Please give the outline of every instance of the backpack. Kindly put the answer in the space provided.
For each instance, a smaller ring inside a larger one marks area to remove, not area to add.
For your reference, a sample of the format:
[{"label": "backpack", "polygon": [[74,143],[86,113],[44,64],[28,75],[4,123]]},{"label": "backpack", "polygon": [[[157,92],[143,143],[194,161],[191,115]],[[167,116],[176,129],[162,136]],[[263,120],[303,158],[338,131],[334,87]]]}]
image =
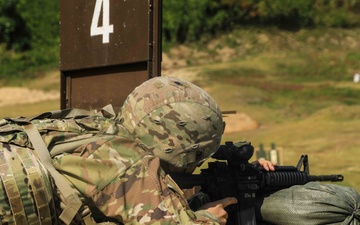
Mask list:
[{"label": "backpack", "polygon": [[[0,176],[1,180],[0,195],[0,224],[70,224],[82,224],[91,225],[96,223],[93,219],[90,211],[78,191],[52,166],[51,157],[66,152],[70,152],[80,145],[100,138],[102,134],[116,134],[118,128],[114,111],[110,104],[99,111],[88,111],[77,109],[69,109],[44,113],[30,118],[21,117],[15,118],[5,118],[0,121]],[[109,221],[101,224],[114,224]]]}]

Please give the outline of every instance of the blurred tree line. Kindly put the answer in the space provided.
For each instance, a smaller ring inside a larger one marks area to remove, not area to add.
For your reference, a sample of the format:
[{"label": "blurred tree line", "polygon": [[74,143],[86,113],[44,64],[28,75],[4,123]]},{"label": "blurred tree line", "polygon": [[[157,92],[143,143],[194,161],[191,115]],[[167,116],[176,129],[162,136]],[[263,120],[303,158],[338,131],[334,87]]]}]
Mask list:
[{"label": "blurred tree line", "polygon": [[360,26],[360,0],[266,0],[186,0],[182,1],[170,0],[164,0],[163,20],[163,32],[165,41],[173,43],[199,40],[202,35],[215,35],[222,32],[231,30],[237,27],[246,26],[276,26],[281,29],[294,30],[311,27],[335,27],[348,28]]},{"label": "blurred tree line", "polygon": [[59,58],[59,21],[60,17],[59,6],[59,1],[49,0],[0,0],[0,78],[18,78],[35,76],[37,72],[58,66]]},{"label": "blurred tree line", "polygon": [[[243,26],[276,26],[282,29],[295,30],[308,27],[337,27],[348,28],[360,26],[360,0],[244,0],[163,0],[163,41],[166,46],[186,42],[197,41],[203,37],[210,37]],[[21,76],[21,71],[36,71],[58,65],[59,51],[59,0],[0,0],[0,79],[8,77]]]}]

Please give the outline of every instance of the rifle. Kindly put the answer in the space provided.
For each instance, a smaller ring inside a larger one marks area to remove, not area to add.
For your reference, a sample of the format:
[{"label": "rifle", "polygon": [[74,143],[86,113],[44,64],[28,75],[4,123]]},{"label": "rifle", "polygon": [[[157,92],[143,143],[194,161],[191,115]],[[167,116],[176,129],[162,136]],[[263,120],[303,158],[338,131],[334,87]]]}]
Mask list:
[{"label": "rifle", "polygon": [[[247,162],[254,155],[254,147],[248,142],[226,142],[225,145],[221,145],[211,158],[218,159],[214,162],[208,162],[208,168],[202,169],[200,174],[170,174],[181,189],[189,189],[200,185],[202,193],[208,194],[212,202],[227,197],[237,197],[238,203],[227,208],[226,209],[229,215],[228,224],[249,225],[256,225],[256,209],[257,203],[263,196],[268,195],[278,190],[284,189],[296,185],[302,185],[312,181],[329,181],[334,182],[343,181],[344,177],[338,174],[330,175],[317,175],[319,176],[310,175],[308,156],[302,155],[296,167],[292,166],[275,166],[275,171],[265,171],[261,166]],[[300,170],[303,165],[303,171]],[[227,160],[225,161],[218,161],[219,160]]]}]

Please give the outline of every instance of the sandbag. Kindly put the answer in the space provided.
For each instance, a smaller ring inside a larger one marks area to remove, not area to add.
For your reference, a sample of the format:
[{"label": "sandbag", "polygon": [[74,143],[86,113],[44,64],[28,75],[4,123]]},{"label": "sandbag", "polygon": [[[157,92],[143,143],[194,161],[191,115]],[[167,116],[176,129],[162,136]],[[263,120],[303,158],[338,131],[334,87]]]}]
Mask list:
[{"label": "sandbag", "polygon": [[304,185],[298,185],[278,191],[264,198],[260,208],[261,220],[272,224],[283,225],[317,225],[321,224],[334,225],[360,225],[360,196],[353,188],[332,184],[315,182],[311,182]]}]

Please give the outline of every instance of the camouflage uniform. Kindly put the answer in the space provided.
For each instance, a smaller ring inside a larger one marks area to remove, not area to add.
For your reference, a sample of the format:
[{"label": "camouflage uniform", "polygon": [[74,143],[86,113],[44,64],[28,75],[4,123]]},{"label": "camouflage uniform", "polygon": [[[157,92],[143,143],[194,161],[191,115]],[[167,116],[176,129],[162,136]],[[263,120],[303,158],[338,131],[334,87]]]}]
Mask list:
[{"label": "camouflage uniform", "polygon": [[[160,88],[171,83],[176,85],[175,89],[181,88],[181,94],[167,92],[168,96],[175,99],[169,101],[174,105],[160,104],[156,108],[148,107],[148,103],[132,97],[139,96],[138,89],[131,94],[125,106],[115,119],[92,114],[78,117],[74,116],[68,119],[51,119],[35,118],[31,122],[36,125],[52,157],[53,165],[76,189],[84,204],[89,207],[96,222],[109,221],[126,224],[219,224],[217,218],[209,212],[203,211],[191,211],[182,192],[169,175],[164,172],[160,165],[160,161],[164,160],[180,168],[185,168],[190,165],[197,164],[211,155],[220,143],[223,126],[219,109],[206,94],[200,95],[198,90],[191,94],[193,86],[184,81],[161,78],[148,82],[143,85],[154,85]],[[0,142],[12,144],[10,145],[33,148],[21,127],[13,132],[3,132],[7,135],[0,135]],[[142,119],[137,120],[139,124],[129,130],[129,123],[134,125],[133,120],[127,117],[134,114],[126,108],[133,104],[133,100],[144,105],[145,115],[138,107],[138,112]],[[182,101],[187,99],[189,104],[196,104],[196,108],[183,103],[179,109],[175,104],[182,94]],[[190,114],[181,114],[182,107],[188,108]],[[160,98],[162,102],[169,102],[168,97]],[[195,115],[191,108],[198,109],[199,115]],[[201,125],[197,119],[202,112],[207,112],[201,116]],[[195,95],[198,101],[193,103]],[[175,141],[173,134],[178,134]],[[148,134],[154,137],[150,140]],[[148,116],[150,112],[154,117]],[[178,159],[173,161],[173,156]],[[165,121],[160,120],[165,117]]]},{"label": "camouflage uniform", "polygon": [[106,217],[109,217],[125,224],[216,224],[216,219],[209,219],[206,214],[202,215],[201,212],[197,215],[188,208],[186,200],[182,196],[182,192],[172,180],[169,176],[164,173],[160,166],[158,158],[143,151],[135,142],[115,136],[109,136],[104,139],[87,144],[78,148],[71,154],[63,154],[54,158],[54,164],[57,169],[66,176],[75,187],[90,201],[88,203],[91,208],[97,207]]}]

